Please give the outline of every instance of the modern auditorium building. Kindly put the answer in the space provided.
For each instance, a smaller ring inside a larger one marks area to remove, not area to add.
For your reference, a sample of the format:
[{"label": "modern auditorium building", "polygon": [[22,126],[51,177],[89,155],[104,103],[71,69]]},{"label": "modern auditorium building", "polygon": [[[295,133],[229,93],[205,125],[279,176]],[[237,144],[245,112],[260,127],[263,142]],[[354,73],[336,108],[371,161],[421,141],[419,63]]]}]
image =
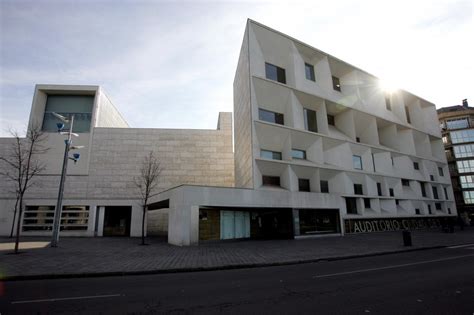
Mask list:
[{"label": "modern auditorium building", "polygon": [[[435,105],[406,91],[386,92],[380,89],[378,79],[364,71],[310,46],[249,19],[245,31],[234,81],[234,125],[230,113],[219,113],[217,130],[179,130],[130,128],[99,87],[38,85],[35,90],[29,126],[39,124],[48,134],[48,144],[52,149],[42,158],[48,163],[47,171],[36,179],[39,183],[27,196],[22,230],[26,234],[50,234],[64,146],[62,137],[55,132],[53,112],[80,115],[77,143],[87,148],[77,165],[69,165],[62,221],[64,235],[104,236],[109,235],[139,236],[141,209],[133,181],[138,174],[141,161],[150,150],[156,151],[162,170],[159,183],[160,193],[153,197],[148,209],[147,234],[167,234],[169,244],[189,245],[208,240],[243,238],[301,238],[319,235],[373,232],[438,227],[442,219],[457,215]],[[8,192],[7,182],[2,180],[0,196],[0,233],[8,234],[13,214],[14,195]],[[12,139],[0,139],[1,151],[5,152]]]}]

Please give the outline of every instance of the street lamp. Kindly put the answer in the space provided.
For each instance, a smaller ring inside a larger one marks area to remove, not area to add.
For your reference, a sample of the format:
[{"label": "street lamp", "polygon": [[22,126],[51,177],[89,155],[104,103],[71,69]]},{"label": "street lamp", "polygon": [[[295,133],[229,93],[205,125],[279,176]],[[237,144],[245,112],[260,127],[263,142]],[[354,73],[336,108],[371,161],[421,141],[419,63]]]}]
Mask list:
[{"label": "street lamp", "polygon": [[[62,201],[63,197],[64,185],[66,177],[68,160],[71,159],[76,164],[80,157],[80,153],[74,153],[72,157],[69,157],[69,151],[83,148],[83,146],[72,146],[72,136],[78,137],[79,135],[72,132],[73,128],[74,118],[74,114],[72,114],[70,118],[65,117],[59,114],[53,112],[52,114],[63,122],[57,123],[58,133],[63,135],[67,135],[67,139],[65,141],[65,148],[62,171],[61,176],[59,189],[58,196],[53,225],[53,234],[51,243],[51,247],[58,247],[62,210]],[[69,123],[69,129],[64,131],[65,123]]]}]

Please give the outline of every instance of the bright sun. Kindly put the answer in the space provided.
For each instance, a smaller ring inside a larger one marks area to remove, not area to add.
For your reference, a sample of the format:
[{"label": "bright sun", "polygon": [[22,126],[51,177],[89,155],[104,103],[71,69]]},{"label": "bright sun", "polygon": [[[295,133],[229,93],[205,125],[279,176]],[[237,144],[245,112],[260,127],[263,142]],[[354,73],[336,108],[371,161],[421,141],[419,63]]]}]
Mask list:
[{"label": "bright sun", "polygon": [[379,87],[384,91],[390,93],[392,93],[398,90],[399,89],[398,85],[391,80],[383,79],[384,80],[379,80]]}]

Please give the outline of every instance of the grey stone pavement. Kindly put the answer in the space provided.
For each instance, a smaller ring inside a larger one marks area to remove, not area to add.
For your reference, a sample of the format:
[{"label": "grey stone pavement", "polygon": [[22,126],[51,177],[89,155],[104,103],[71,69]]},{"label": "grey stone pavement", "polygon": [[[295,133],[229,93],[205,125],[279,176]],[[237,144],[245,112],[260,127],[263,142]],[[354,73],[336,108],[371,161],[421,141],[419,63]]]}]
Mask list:
[{"label": "grey stone pavement", "polygon": [[173,246],[158,238],[147,238],[148,246],[139,246],[140,238],[81,238],[65,237],[61,238],[58,249],[49,247],[49,239],[36,237],[23,237],[20,248],[22,253],[17,255],[11,253],[13,239],[0,238],[0,280],[91,276],[189,271],[277,265],[308,262],[331,259],[340,259],[352,257],[383,254],[404,251],[474,243],[474,228],[470,227],[461,232],[457,229],[455,233],[445,233],[441,231],[412,231],[413,247],[403,247],[402,232],[392,232],[312,238],[308,239],[255,241],[257,240],[204,242],[197,246],[181,247]]}]

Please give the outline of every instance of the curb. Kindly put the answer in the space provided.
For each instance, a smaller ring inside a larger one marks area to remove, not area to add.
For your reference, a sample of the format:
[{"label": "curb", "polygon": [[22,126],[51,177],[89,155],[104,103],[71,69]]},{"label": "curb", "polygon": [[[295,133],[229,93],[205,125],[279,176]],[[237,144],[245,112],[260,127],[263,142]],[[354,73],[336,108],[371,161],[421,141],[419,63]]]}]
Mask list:
[{"label": "curb", "polygon": [[6,276],[0,279],[0,281],[14,281],[35,280],[58,279],[85,278],[112,277],[117,276],[140,275],[166,274],[177,273],[182,273],[199,272],[225,270],[268,267],[293,265],[331,261],[343,260],[359,258],[380,256],[401,253],[446,248],[451,246],[466,245],[472,243],[460,243],[458,244],[442,245],[422,247],[370,253],[355,255],[337,256],[321,258],[296,260],[279,262],[240,264],[232,265],[225,265],[209,267],[198,267],[180,268],[162,269],[135,271],[121,271],[89,273],[75,273],[53,274],[25,275],[26,276]]}]

